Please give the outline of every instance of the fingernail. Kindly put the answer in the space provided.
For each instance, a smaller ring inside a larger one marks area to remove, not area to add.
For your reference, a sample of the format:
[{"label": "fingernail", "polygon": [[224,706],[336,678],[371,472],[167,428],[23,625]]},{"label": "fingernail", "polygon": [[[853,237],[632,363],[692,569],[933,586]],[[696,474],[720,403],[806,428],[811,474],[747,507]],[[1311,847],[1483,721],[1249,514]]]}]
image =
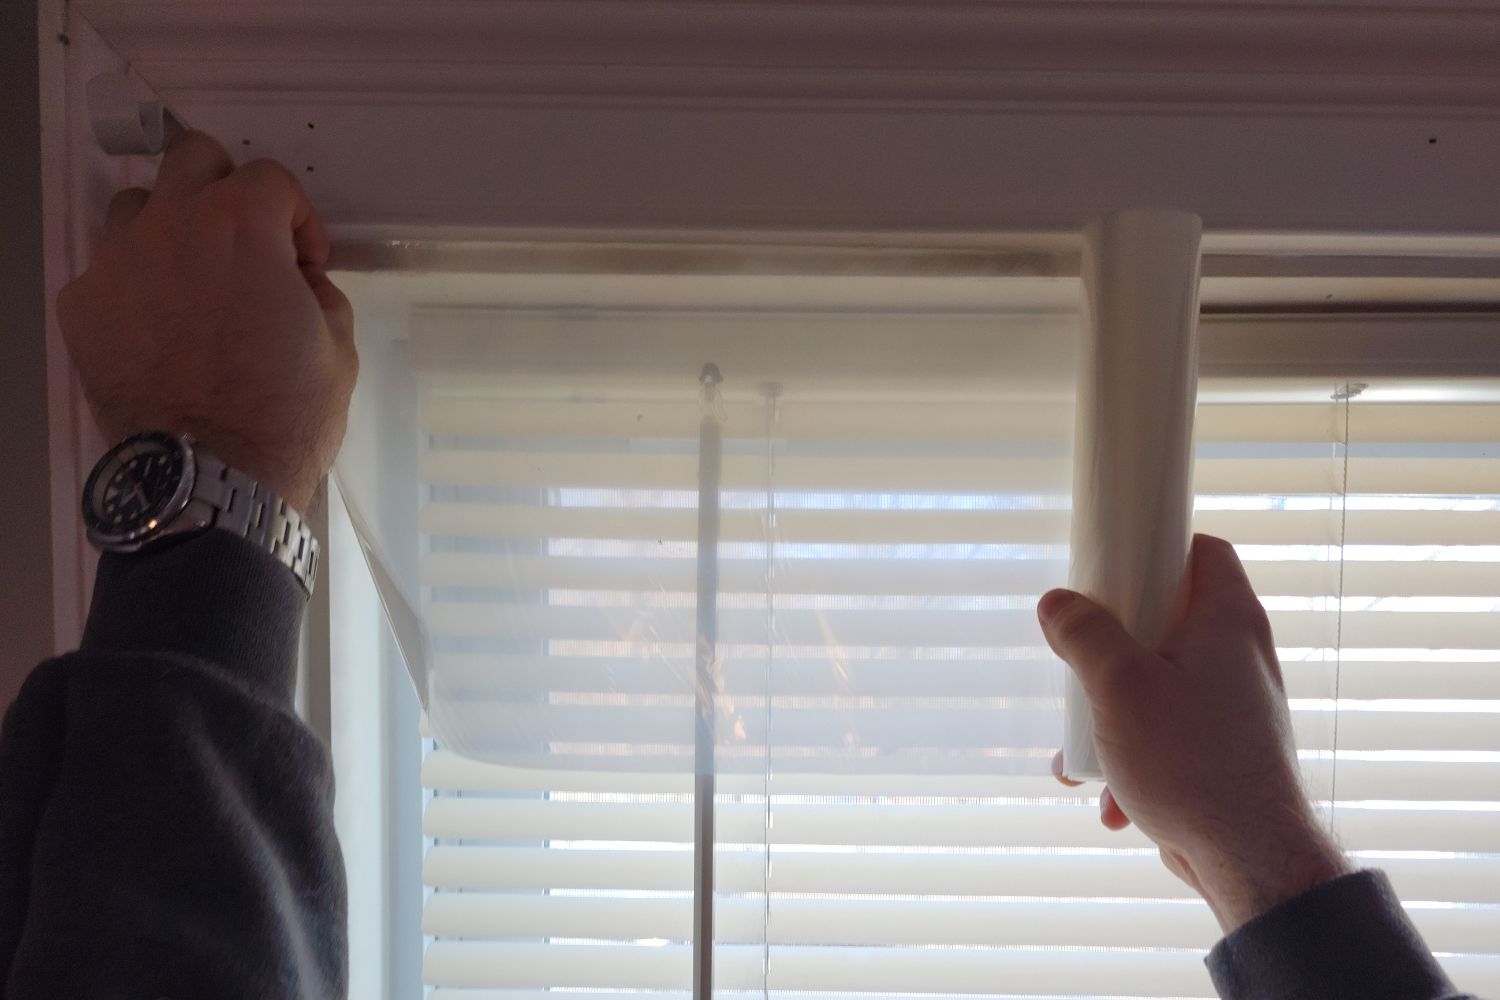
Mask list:
[{"label": "fingernail", "polygon": [[1049,623],[1070,604],[1076,599],[1077,595],[1070,591],[1062,589],[1056,589],[1049,592],[1042,597],[1038,604],[1037,609],[1039,617],[1043,623]]}]

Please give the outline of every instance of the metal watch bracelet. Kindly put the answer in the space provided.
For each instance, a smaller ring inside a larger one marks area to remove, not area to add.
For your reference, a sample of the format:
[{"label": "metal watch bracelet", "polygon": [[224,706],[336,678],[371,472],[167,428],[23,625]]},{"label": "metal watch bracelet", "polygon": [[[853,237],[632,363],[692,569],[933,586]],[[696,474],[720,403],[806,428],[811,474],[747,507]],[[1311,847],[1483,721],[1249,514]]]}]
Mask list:
[{"label": "metal watch bracelet", "polygon": [[309,594],[313,591],[319,562],[320,545],[301,515],[283,500],[246,475],[201,452],[196,452],[196,479],[190,504],[200,502],[212,509],[206,523],[243,537],[264,550],[290,569]]}]

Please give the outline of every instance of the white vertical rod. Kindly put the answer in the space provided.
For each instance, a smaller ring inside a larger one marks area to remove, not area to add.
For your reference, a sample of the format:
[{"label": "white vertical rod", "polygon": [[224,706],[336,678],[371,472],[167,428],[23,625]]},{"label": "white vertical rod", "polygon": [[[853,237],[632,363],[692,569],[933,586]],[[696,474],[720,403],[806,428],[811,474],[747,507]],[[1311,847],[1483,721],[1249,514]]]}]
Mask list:
[{"label": "white vertical rod", "polygon": [[716,366],[707,363],[701,374],[703,411],[700,426],[697,553],[697,627],[695,685],[694,905],[693,1000],[712,1000],[714,859],[715,733],[715,705],[717,690],[717,601],[719,586],[718,546],[720,534],[720,495],[722,432],[718,384],[723,380]]},{"label": "white vertical rod", "polygon": [[775,584],[776,546],[778,534],[776,495],[775,443],[779,424],[779,401],[784,389],[780,383],[768,382],[761,386],[765,404],[766,490],[765,543],[766,646],[767,650],[764,692],[765,702],[765,769],[763,775],[764,814],[763,818],[764,864],[762,871],[763,895],[761,918],[762,954],[762,1000],[769,999],[771,895],[773,868],[772,854],[773,818],[772,798],[774,717],[772,713],[775,675]]},{"label": "white vertical rod", "polygon": [[[1079,365],[1069,586],[1108,607],[1136,639],[1151,646],[1159,639],[1179,594],[1191,539],[1193,423],[1197,390],[1197,332],[1201,221],[1196,215],[1180,211],[1126,210],[1099,219],[1085,229],[1082,265],[1087,321]],[[1094,747],[1091,711],[1077,678],[1069,670],[1065,684],[1064,773],[1075,779],[1102,778]]]}]

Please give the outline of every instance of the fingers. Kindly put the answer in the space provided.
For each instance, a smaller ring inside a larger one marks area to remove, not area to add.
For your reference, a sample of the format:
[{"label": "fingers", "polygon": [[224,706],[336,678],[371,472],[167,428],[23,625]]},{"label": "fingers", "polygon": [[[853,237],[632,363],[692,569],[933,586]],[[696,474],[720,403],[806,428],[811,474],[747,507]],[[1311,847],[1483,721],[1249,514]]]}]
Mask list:
[{"label": "fingers", "polygon": [[256,206],[257,217],[290,231],[298,265],[308,274],[310,283],[322,274],[329,255],[329,239],[325,228],[297,177],[283,165],[273,160],[256,160],[242,166],[221,183],[237,191]]},{"label": "fingers", "polygon": [[1069,787],[1076,787],[1081,786],[1084,782],[1071,779],[1065,775],[1063,770],[1064,764],[1062,751],[1059,750],[1053,757],[1051,763],[1051,768],[1053,776],[1062,784]]},{"label": "fingers", "polygon": [[236,169],[223,145],[202,132],[185,132],[174,140],[163,159],[154,193],[137,189],[121,192],[111,204],[107,229],[129,222],[150,197],[176,198],[197,194],[210,187],[227,197],[236,212],[258,224],[269,225],[289,233],[288,248],[323,311],[330,330],[337,342],[353,345],[353,322],[351,306],[342,292],[327,279],[325,271],[330,250],[329,234],[297,177],[283,165],[273,160],[255,160]]},{"label": "fingers", "polygon": [[1186,613],[1172,628],[1160,646],[1164,653],[1186,646],[1224,641],[1231,636],[1250,636],[1268,650],[1274,649],[1268,617],[1233,546],[1225,540],[1205,535],[1195,535],[1190,553],[1188,572],[1190,587]]},{"label": "fingers", "polygon": [[1105,787],[1100,796],[1100,813],[1101,823],[1107,828],[1113,831],[1119,831],[1129,826],[1131,821],[1121,808],[1109,788]]},{"label": "fingers", "polygon": [[1143,648],[1131,637],[1110,612],[1086,597],[1068,590],[1057,589],[1044,594],[1038,605],[1038,614],[1044,635],[1054,652],[1072,667],[1092,700],[1110,676],[1143,653]]},{"label": "fingers", "polygon": [[1254,600],[1254,592],[1242,562],[1232,544],[1226,540],[1205,534],[1196,534],[1193,539],[1189,559],[1189,572],[1195,599],[1225,596],[1238,599],[1247,596]]},{"label": "fingers", "polygon": [[307,204],[307,215],[300,225],[295,225],[293,231],[293,241],[297,252],[299,266],[321,275],[327,263],[330,251],[331,242],[326,229],[319,215],[304,195],[303,199]]},{"label": "fingers", "polygon": [[172,143],[162,161],[154,193],[170,198],[195,194],[216,183],[223,183],[238,191],[255,209],[257,216],[287,227],[291,232],[298,265],[308,272],[310,285],[326,266],[330,244],[327,232],[297,177],[282,164],[271,160],[255,160],[236,169],[224,146],[204,132],[186,131]]},{"label": "fingers", "polygon": [[198,193],[211,184],[229,175],[235,168],[223,145],[203,132],[189,131],[183,133],[169,146],[159,169],[153,196],[171,199],[185,197]]},{"label": "fingers", "polygon": [[106,217],[105,228],[105,236],[127,225],[136,216],[149,200],[151,191],[143,188],[130,188],[121,191],[114,195],[109,204]]},{"label": "fingers", "polygon": [[309,278],[309,285],[313,293],[324,313],[327,324],[335,342],[345,346],[353,346],[353,317],[352,308],[347,298],[342,291],[320,272],[315,278]]},{"label": "fingers", "polygon": [[[1119,831],[1130,825],[1130,820],[1118,803],[1110,789],[1106,786],[1102,791],[1100,797],[1100,820],[1105,827],[1113,831]],[[1067,778],[1063,773],[1063,757],[1060,750],[1052,759],[1052,772],[1055,778],[1065,786],[1076,787],[1084,783]]]}]

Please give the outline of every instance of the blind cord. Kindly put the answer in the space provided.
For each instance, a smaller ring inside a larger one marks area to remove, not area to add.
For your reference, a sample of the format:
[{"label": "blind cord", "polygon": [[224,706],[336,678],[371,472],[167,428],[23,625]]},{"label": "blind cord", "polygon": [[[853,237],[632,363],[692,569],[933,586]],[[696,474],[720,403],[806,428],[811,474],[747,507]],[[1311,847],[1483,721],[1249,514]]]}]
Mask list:
[{"label": "blind cord", "polygon": [[764,575],[766,596],[765,749],[765,765],[763,785],[764,809],[764,846],[762,936],[762,1000],[769,1000],[769,975],[770,953],[769,935],[772,867],[771,846],[773,823],[771,794],[772,774],[773,675],[775,663],[775,553],[777,526],[775,464],[776,433],[779,421],[779,401],[782,391],[780,383],[765,383],[762,388],[766,404],[766,530]]},{"label": "blind cord", "polygon": [[1332,398],[1342,403],[1343,428],[1342,439],[1343,450],[1340,489],[1339,560],[1337,593],[1335,645],[1334,705],[1329,810],[1329,826],[1332,831],[1336,819],[1340,704],[1342,660],[1342,631],[1345,590],[1345,572],[1347,537],[1347,517],[1349,482],[1350,412],[1351,400],[1367,387],[1364,383],[1347,382],[1335,391]]}]

